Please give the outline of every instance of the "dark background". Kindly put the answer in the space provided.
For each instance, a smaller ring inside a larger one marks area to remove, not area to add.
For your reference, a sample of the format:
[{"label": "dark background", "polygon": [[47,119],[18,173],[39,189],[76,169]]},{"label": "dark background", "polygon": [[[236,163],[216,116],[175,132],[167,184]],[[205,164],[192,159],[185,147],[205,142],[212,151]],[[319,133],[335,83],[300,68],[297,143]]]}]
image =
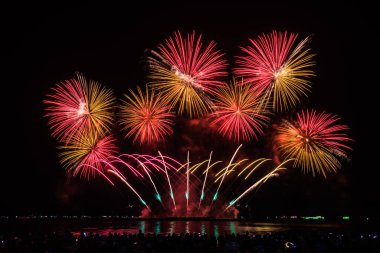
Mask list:
[{"label": "dark background", "polygon": [[[113,89],[118,98],[131,87],[144,84],[146,71],[143,63],[145,48],[153,49],[176,30],[187,32],[194,30],[204,35],[205,41],[215,40],[226,55],[231,67],[239,45],[247,45],[248,39],[275,29],[299,33],[301,38],[313,34],[311,49],[317,54],[312,93],[303,102],[301,108],[314,108],[341,115],[342,122],[351,126],[350,135],[354,140],[350,159],[336,175],[329,175],[327,179],[305,175],[294,169],[266,185],[248,202],[253,215],[337,215],[376,216],[380,211],[377,203],[380,197],[378,155],[378,122],[377,102],[378,70],[378,41],[374,36],[379,34],[374,23],[376,14],[373,7],[351,2],[334,5],[306,5],[301,3],[264,5],[255,3],[247,4],[181,4],[166,5],[145,3],[138,6],[84,3],[70,4],[66,2],[54,5],[17,3],[3,9],[2,40],[7,45],[3,47],[2,104],[3,150],[0,180],[0,215],[45,214],[106,214],[133,213],[127,206],[136,203],[134,196],[125,189],[114,190],[98,178],[89,182],[77,179],[68,180],[57,156],[56,141],[51,137],[43,114],[44,106],[41,101],[55,83],[73,76],[74,71],[79,71]],[[194,154],[206,160],[211,147],[216,152],[228,149],[230,156],[237,145],[217,140],[213,135],[203,148],[206,153]],[[244,145],[248,151],[253,146],[270,150],[264,140],[256,144]],[[119,144],[127,150],[140,149],[128,141]],[[181,139],[173,137],[171,147],[185,145]],[[186,123],[179,121],[176,127],[186,131]],[[184,158],[183,152],[177,151],[173,156]],[[212,147],[210,143],[215,143],[220,146]],[[193,138],[198,138],[196,131]]]}]

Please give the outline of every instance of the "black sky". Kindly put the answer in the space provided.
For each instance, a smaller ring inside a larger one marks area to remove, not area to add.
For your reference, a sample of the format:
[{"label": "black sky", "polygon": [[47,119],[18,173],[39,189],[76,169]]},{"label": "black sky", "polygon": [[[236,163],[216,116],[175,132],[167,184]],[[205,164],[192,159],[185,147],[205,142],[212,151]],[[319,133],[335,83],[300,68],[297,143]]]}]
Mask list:
[{"label": "black sky", "polygon": [[374,38],[378,31],[375,26],[374,8],[350,2],[334,6],[294,4],[266,5],[254,3],[248,4],[195,4],[179,5],[142,4],[136,7],[109,4],[104,5],[89,3],[45,5],[35,3],[5,8],[3,39],[6,43],[3,73],[2,114],[3,134],[5,138],[0,180],[1,186],[0,214],[61,213],[119,213],[125,211],[128,203],[135,203],[128,191],[114,191],[99,180],[92,182],[77,180],[68,181],[58,161],[55,139],[49,137],[49,131],[44,118],[42,100],[51,87],[59,81],[72,77],[75,71],[79,71],[113,89],[119,98],[131,87],[144,84],[145,71],[143,67],[144,49],[155,47],[176,30],[187,32],[194,30],[203,34],[206,41],[215,40],[218,44],[218,48],[225,52],[231,66],[240,45],[247,45],[247,38],[276,29],[299,33],[301,37],[313,34],[312,49],[317,55],[312,93],[302,104],[302,108],[314,108],[341,115],[343,122],[351,127],[350,134],[354,140],[351,159],[338,174],[329,176],[327,180],[306,175],[293,171],[262,188],[250,203],[255,213],[279,214],[372,215],[380,214],[380,208],[375,206],[380,196],[378,181],[380,176],[376,146],[379,142],[376,134],[378,127],[374,119],[378,117],[375,88],[379,85],[377,74],[378,41]]}]

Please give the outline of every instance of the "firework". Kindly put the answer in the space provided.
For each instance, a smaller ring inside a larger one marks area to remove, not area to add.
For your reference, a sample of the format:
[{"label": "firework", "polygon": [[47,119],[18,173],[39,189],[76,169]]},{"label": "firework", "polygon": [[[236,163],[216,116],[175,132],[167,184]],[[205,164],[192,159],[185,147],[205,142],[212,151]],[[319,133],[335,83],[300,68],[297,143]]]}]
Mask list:
[{"label": "firework", "polygon": [[48,94],[44,102],[48,106],[46,110],[47,112],[45,116],[49,118],[48,123],[52,131],[52,136],[59,140],[68,142],[75,135],[80,135],[90,131],[96,131],[98,134],[103,135],[109,132],[112,121],[112,112],[115,100],[111,90],[102,87],[98,82],[90,80],[89,83],[79,72],[76,78],[64,81],[56,85],[52,90],[52,94]]},{"label": "firework", "polygon": [[164,158],[159,150],[158,152],[162,160],[162,164],[164,165],[165,172],[167,179],[170,190],[170,196],[173,202],[174,208],[175,209],[176,209],[176,205],[174,196],[170,180],[167,170],[167,168]]},{"label": "firework", "polygon": [[108,161],[113,158],[117,152],[117,148],[115,144],[115,140],[112,136],[108,136],[101,138],[98,134],[91,132],[88,134],[83,134],[79,136],[75,136],[64,146],[59,147],[62,151],[60,154],[61,158],[61,162],[70,175],[83,177],[89,179],[95,176],[96,172],[103,171],[107,167],[109,163]]},{"label": "firework", "polygon": [[122,182],[126,184],[129,189],[137,196],[142,204],[146,206],[149,211],[151,211],[149,207],[142,197],[140,195],[136,190],[136,189],[132,187],[125,178],[124,176],[117,172],[113,170],[109,170],[107,171],[117,176]]},{"label": "firework", "polygon": [[148,57],[148,61],[150,72],[151,86],[161,91],[164,95],[164,99],[170,101],[172,106],[178,105],[178,111],[180,115],[185,111],[190,117],[194,116],[200,116],[208,112],[211,102],[208,94],[215,92],[216,87],[222,84],[220,78],[227,75],[226,68],[226,61],[222,59],[223,55],[215,49],[216,43],[212,41],[204,48],[201,40],[202,36],[196,36],[195,32],[183,38],[180,32],[176,32],[173,37],[169,37],[165,42],[158,47],[160,53],[152,52],[152,57]]},{"label": "firework", "polygon": [[208,162],[207,169],[205,171],[205,177],[202,188],[199,204],[198,209],[200,208],[202,200],[204,199],[204,191],[206,183],[208,172],[210,168],[210,164],[213,151],[212,152],[211,150],[210,155]]},{"label": "firework", "polygon": [[324,112],[320,113],[313,110],[297,113],[297,119],[293,122],[284,121],[278,130],[276,138],[279,148],[283,155],[288,158],[295,158],[294,165],[302,167],[305,172],[312,172],[314,176],[317,173],[323,174],[326,177],[327,172],[336,172],[341,166],[338,156],[346,157],[346,151],[352,149],[346,143],[351,140],[344,131],[348,129],[348,126],[336,123],[340,119],[338,116]]},{"label": "firework", "polygon": [[239,145],[239,146],[234,153],[228,165],[225,169],[225,171],[221,180],[216,191],[216,192],[213,197],[213,201],[214,201],[218,198],[219,190],[223,182],[225,177],[228,173],[228,170],[232,163],[232,162],[234,159],[237,153],[242,146],[243,145]]},{"label": "firework", "polygon": [[212,120],[211,125],[217,126],[218,132],[229,139],[239,142],[240,140],[247,141],[251,140],[253,138],[257,139],[258,135],[262,135],[264,126],[269,119],[266,115],[265,110],[259,106],[261,102],[261,98],[257,91],[251,91],[251,86],[249,85],[243,86],[234,81],[220,89],[216,96],[215,102],[214,111],[211,115]]},{"label": "firework", "polygon": [[251,45],[246,47],[240,47],[245,55],[237,57],[237,67],[234,72],[237,76],[244,77],[245,82],[254,84],[254,88],[265,95],[266,100],[266,104],[270,103],[274,110],[279,111],[284,111],[300,102],[301,97],[306,95],[310,90],[310,82],[309,78],[315,74],[311,68],[314,64],[313,59],[314,55],[310,53],[310,49],[305,48],[311,37],[307,37],[296,45],[297,34],[284,32],[284,33],[274,31],[269,34],[263,34],[254,40],[250,39]]},{"label": "firework", "polygon": [[144,95],[138,86],[136,94],[130,89],[131,96],[125,95],[126,99],[121,107],[121,123],[123,126],[123,130],[127,131],[126,137],[133,137],[133,142],[137,141],[141,144],[150,144],[162,141],[173,132],[172,129],[174,114],[170,112],[170,108],[164,99],[162,99],[160,95],[155,95],[154,91],[149,91],[147,87],[145,95]]},{"label": "firework", "polygon": [[226,210],[236,203],[247,194],[257,187],[261,184],[265,183],[268,179],[274,176],[278,176],[277,172],[281,170],[282,170],[286,169],[281,167],[293,159],[289,159],[281,163],[274,169],[268,173],[263,177],[259,180],[257,181],[250,187],[241,194],[235,199],[229,202],[228,207],[227,205]]}]

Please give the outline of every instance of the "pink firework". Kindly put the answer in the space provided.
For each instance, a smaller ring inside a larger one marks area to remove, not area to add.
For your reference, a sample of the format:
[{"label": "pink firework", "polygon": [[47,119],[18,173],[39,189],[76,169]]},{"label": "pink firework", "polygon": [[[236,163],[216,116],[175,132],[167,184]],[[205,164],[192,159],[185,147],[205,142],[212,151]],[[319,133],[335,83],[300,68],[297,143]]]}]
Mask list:
[{"label": "pink firework", "polygon": [[297,114],[297,120],[293,122],[284,121],[282,125],[278,129],[278,133],[276,137],[280,150],[285,157],[295,159],[295,166],[301,166],[306,172],[310,171],[314,174],[317,172],[326,176],[327,172],[332,171],[336,171],[341,165],[337,157],[346,157],[346,151],[351,149],[346,143],[351,140],[345,132],[349,127],[338,123],[339,117],[335,115],[323,112],[319,113],[314,110],[310,111],[303,111]]},{"label": "pink firework", "polygon": [[297,34],[284,32],[284,33],[274,31],[269,34],[263,34],[254,40],[250,39],[250,46],[245,47],[241,47],[244,55],[237,57],[237,66],[234,71],[237,76],[244,77],[244,82],[253,84],[253,88],[264,94],[267,101],[271,103],[274,109],[279,110],[286,110],[298,103],[301,97],[307,94],[310,89],[310,81],[308,78],[315,73],[309,68],[314,65],[313,59],[314,55],[309,53],[310,50],[305,48],[310,38],[308,37],[300,42],[295,46]]},{"label": "pink firework", "polygon": [[166,39],[165,43],[160,45],[158,53],[153,52],[153,57],[148,58],[150,72],[151,86],[157,89],[164,94],[164,97],[172,106],[179,105],[179,113],[186,111],[191,117],[193,114],[200,115],[204,114],[209,110],[210,104],[210,99],[207,93],[214,93],[217,87],[222,84],[221,78],[227,76],[226,66],[226,62],[222,57],[224,55],[215,49],[216,43],[213,41],[204,47],[201,40],[202,36],[196,36],[195,32],[183,38],[180,32],[176,32],[173,37]]},{"label": "pink firework", "polygon": [[235,79],[232,83],[220,89],[216,96],[214,111],[211,115],[213,119],[211,125],[217,127],[219,133],[231,140],[234,140],[238,142],[241,140],[246,141],[256,138],[263,133],[263,127],[269,119],[266,115],[265,111],[259,106],[261,103],[261,98],[257,91],[250,91],[251,89],[250,85],[244,86],[235,82]]},{"label": "pink firework", "polygon": [[88,82],[81,74],[77,73],[77,78],[64,81],[52,88],[52,94],[47,95],[47,99],[43,102],[48,105],[45,116],[49,118],[48,123],[52,131],[52,136],[61,141],[69,141],[75,135],[83,134],[86,132],[95,131],[101,135],[108,133],[113,120],[113,108],[115,99],[112,95],[112,91],[104,88],[97,82],[91,80]]},{"label": "pink firework", "polygon": [[63,150],[60,154],[61,158],[61,162],[67,170],[70,175],[75,176],[79,174],[80,177],[84,177],[88,179],[92,177],[97,173],[105,173],[105,168],[109,165],[109,161],[113,159],[117,153],[117,147],[115,143],[116,139],[112,136],[101,137],[93,132],[88,134],[84,134],[79,136],[75,135],[65,146],[58,147]]}]

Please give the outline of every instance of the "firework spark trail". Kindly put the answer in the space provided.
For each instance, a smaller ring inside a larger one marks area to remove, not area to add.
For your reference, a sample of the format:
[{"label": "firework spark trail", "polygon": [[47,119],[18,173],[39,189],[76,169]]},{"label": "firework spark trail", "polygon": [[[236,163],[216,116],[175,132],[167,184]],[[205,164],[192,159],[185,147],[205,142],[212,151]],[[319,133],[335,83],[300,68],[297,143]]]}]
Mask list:
[{"label": "firework spark trail", "polygon": [[126,156],[130,156],[126,154],[123,154],[118,157],[114,157],[115,160],[112,161],[115,162],[115,161],[124,165],[132,171],[132,173],[136,176],[138,176],[143,177],[143,176],[138,170],[128,163],[122,160],[120,157]]},{"label": "firework spark trail", "polygon": [[288,162],[295,159],[288,159],[280,164],[274,169],[270,172],[264,176],[245,191],[235,199],[231,201],[230,202],[225,210],[226,210],[236,203],[243,197],[263,182],[266,182],[268,178],[273,176],[276,172],[280,170],[282,170],[286,169],[281,167],[286,164]]},{"label": "firework spark trail", "polygon": [[143,199],[133,187],[123,178],[120,174],[113,170],[108,170],[109,172],[114,174],[115,175],[131,189],[129,190],[132,190],[136,195],[139,199],[142,204],[146,206],[149,211],[151,211],[151,210],[144,200]]},{"label": "firework spark trail", "polygon": [[[160,156],[156,157],[154,157],[149,155],[133,154],[133,156],[142,157],[146,161],[151,164],[155,168],[159,171],[165,172],[164,171],[160,166],[155,165],[152,161],[157,162],[163,166],[162,161]],[[171,157],[167,156],[163,156],[164,159],[167,160],[173,161],[175,163],[180,166],[182,165],[181,163]],[[168,169],[177,170],[175,167],[175,166],[168,162],[164,163],[166,164]]]},{"label": "firework spark trail", "polygon": [[[233,164],[231,164],[231,169],[228,171],[227,176],[231,173],[235,171],[235,168],[241,164],[242,163],[248,160],[249,159],[244,159],[240,160],[240,161]],[[221,179],[223,175],[219,175],[214,182],[215,183]]]},{"label": "firework spark trail", "polygon": [[264,159],[265,158],[260,158],[256,160],[255,160],[247,165],[246,167],[239,172],[238,177],[241,175],[249,168],[253,165],[260,161]]},{"label": "firework spark trail", "polygon": [[270,87],[264,91],[264,94],[261,99],[258,105],[255,110],[257,112],[259,112],[263,110],[267,110],[268,108],[268,107],[272,106],[270,99],[274,88],[274,83],[272,83],[268,86]]},{"label": "firework spark trail", "polygon": [[188,150],[187,157],[187,180],[186,185],[187,183],[186,198],[187,203],[186,201],[187,212],[188,210],[189,194],[189,173],[190,175],[189,170],[189,163],[190,165],[189,156],[189,152]]},{"label": "firework spark trail", "polygon": [[[154,161],[158,161],[162,166],[162,161],[155,158],[151,156],[147,155],[146,155],[132,154],[134,155],[130,155],[133,157],[140,160],[140,159],[144,159],[144,162],[142,163],[150,165],[155,169],[160,172],[165,172],[165,170],[158,165],[154,163]],[[149,168],[147,168],[149,172],[150,172]]]},{"label": "firework spark trail", "polygon": [[112,162],[116,161],[114,160],[110,160],[113,158],[118,158],[113,156],[112,157],[109,161],[103,159],[99,159],[99,162],[103,163],[107,166],[108,166],[118,173],[125,179],[127,178],[113,165],[112,166]]},{"label": "firework spark trail", "polygon": [[208,171],[209,170],[217,164],[223,162],[221,161],[217,161],[215,162],[209,166],[209,167],[204,170],[202,174],[206,174]]},{"label": "firework spark trail", "polygon": [[246,176],[244,179],[247,180],[250,175],[262,164],[267,161],[269,161],[272,159],[264,159],[256,165]]},{"label": "firework spark trail", "polygon": [[216,178],[214,182],[215,183],[220,180],[223,176],[225,171],[229,169],[228,173],[226,174],[228,175],[232,172],[236,170],[234,169],[242,163],[248,160],[249,159],[243,159],[238,162],[234,163],[230,165],[231,169],[230,169],[227,167],[226,167],[222,169],[218,172],[215,174],[214,178]]},{"label": "firework spark trail", "polygon": [[200,209],[201,203],[204,198],[204,191],[207,178],[208,173],[210,166],[211,159],[213,151],[210,152],[210,156],[209,158],[207,167],[205,175],[205,177],[202,188],[199,204],[198,209]]},{"label": "firework spark trail", "polygon": [[114,183],[100,170],[93,166],[89,164],[82,164],[77,167],[86,166],[87,166],[93,169],[99,173],[101,175],[113,186],[114,186]]},{"label": "firework spark trail", "polygon": [[195,174],[193,173],[199,168],[205,163],[209,161],[208,160],[204,160],[204,161],[198,163],[192,166],[190,169],[191,174]]},{"label": "firework spark trail", "polygon": [[162,203],[161,197],[152,178],[151,177],[150,173],[149,173],[148,169],[145,165],[145,164],[140,161],[140,160],[133,156],[130,156],[137,161],[146,173],[149,179],[153,186],[156,193],[156,195],[155,196],[158,201]]},{"label": "firework spark trail", "polygon": [[219,190],[228,171],[228,168],[231,166],[232,162],[236,155],[238,151],[242,146],[242,144],[240,144],[238,148],[237,148],[228,165],[229,166],[227,166],[222,179],[220,183],[214,196],[212,201],[215,201],[217,198]]},{"label": "firework spark trail", "polygon": [[164,158],[159,150],[158,152],[162,160],[164,166],[165,172],[169,186],[170,190],[170,197],[172,198],[174,206],[175,211],[176,209],[176,205],[174,195],[172,189],[171,182],[170,184],[170,179],[168,175],[167,168],[165,163]]}]

